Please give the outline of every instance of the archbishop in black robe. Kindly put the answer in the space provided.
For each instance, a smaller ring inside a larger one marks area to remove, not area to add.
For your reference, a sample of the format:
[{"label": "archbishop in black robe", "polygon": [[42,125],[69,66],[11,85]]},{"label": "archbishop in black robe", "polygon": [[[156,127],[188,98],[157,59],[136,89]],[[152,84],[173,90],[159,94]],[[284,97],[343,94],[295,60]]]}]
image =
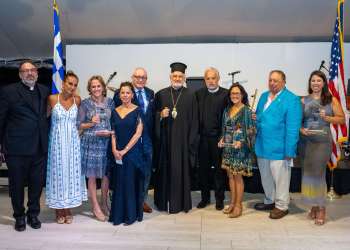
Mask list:
[{"label": "archbishop in black robe", "polygon": [[[195,158],[197,147],[196,143],[198,134],[198,111],[195,97],[186,87],[181,87],[177,90],[172,87],[168,87],[159,91],[155,96],[156,120],[156,134],[155,163],[156,170],[155,174],[154,197],[155,204],[159,210],[171,213],[177,213],[181,211],[188,212],[192,207],[191,195],[190,174],[191,167],[195,166]],[[165,107],[170,109],[169,116],[161,119],[160,114]],[[176,118],[172,118],[172,113],[175,103],[177,115]]]}]

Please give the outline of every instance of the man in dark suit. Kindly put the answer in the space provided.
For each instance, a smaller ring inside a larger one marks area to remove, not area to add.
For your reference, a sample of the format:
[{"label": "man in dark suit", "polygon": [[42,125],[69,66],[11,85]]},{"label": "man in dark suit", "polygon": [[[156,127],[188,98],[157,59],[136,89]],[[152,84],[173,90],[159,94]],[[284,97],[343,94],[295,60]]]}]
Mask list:
[{"label": "man in dark suit", "polygon": [[[197,206],[197,208],[205,208],[210,202],[210,180],[214,180],[214,185],[216,204],[216,210],[222,210],[224,206],[223,204],[224,198],[225,187],[227,179],[224,171],[221,167],[221,151],[217,145],[220,138],[221,132],[222,115],[224,110],[228,103],[228,90],[219,86],[220,75],[217,69],[211,67],[205,70],[204,77],[206,85],[207,86],[195,92],[195,95],[198,103],[199,111],[199,131],[200,135],[199,154],[199,172],[201,192],[201,200]],[[210,171],[213,166],[214,171]]]},{"label": "man in dark suit", "polygon": [[[14,211],[13,215],[15,219],[15,230],[20,231],[24,231],[26,227],[26,215],[27,217],[27,222],[32,228],[37,229],[41,228],[41,223],[38,218],[40,210],[40,198],[44,180],[44,176],[47,156],[48,140],[47,103],[47,98],[50,92],[48,88],[43,85],[36,83],[38,76],[37,68],[30,60],[22,62],[19,69],[20,82],[8,85],[0,91],[0,140],[5,157],[9,175],[9,188],[12,205]],[[28,208],[25,214],[24,199],[24,191],[25,183],[28,184]]]},{"label": "man in dark suit", "polygon": [[[134,88],[135,93],[132,102],[140,107],[143,111],[145,119],[144,129],[146,130],[149,137],[152,141],[153,137],[154,123],[154,91],[149,88],[145,86],[147,82],[147,73],[145,69],[138,67],[134,71],[131,77]],[[148,189],[151,176],[152,168],[152,157],[153,159],[152,153],[146,157],[150,160],[147,163],[147,168],[145,177],[144,196],[144,201],[143,208],[144,212],[151,213],[152,209],[146,202],[148,193]],[[117,90],[113,98],[116,107],[121,105],[121,101],[119,97],[119,91]],[[144,150],[147,152],[153,152],[153,150]]]}]

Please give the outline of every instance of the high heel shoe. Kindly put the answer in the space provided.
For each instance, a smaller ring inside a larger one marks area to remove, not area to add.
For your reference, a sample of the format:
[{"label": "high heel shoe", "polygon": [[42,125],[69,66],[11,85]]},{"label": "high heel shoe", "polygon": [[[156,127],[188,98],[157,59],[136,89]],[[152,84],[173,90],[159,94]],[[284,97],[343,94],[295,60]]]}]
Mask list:
[{"label": "high heel shoe", "polygon": [[70,210],[71,209],[65,209],[65,221],[63,221],[67,224],[71,224],[73,221],[73,216]]},{"label": "high heel shoe", "polygon": [[320,207],[316,215],[315,222],[316,225],[323,225],[325,224],[326,216],[326,211],[325,207],[321,207],[321,209]]},{"label": "high heel shoe", "polygon": [[237,204],[236,207],[235,205],[231,213],[228,214],[228,217],[231,218],[237,218],[241,216],[242,214],[242,205],[238,206]]},{"label": "high heel shoe", "polygon": [[55,210],[56,216],[56,222],[59,224],[64,224],[65,222],[64,210],[62,209],[57,209]]},{"label": "high heel shoe", "polygon": [[223,210],[223,213],[226,214],[230,214],[232,211],[234,207],[234,204],[229,204],[231,205],[226,205]]},{"label": "high heel shoe", "polygon": [[319,210],[319,207],[315,206],[313,206],[310,210],[308,214],[308,218],[312,220],[315,220],[316,218],[316,216]]},{"label": "high heel shoe", "polygon": [[94,210],[92,211],[94,216],[97,220],[102,222],[106,221],[106,217],[102,211],[97,212]]}]

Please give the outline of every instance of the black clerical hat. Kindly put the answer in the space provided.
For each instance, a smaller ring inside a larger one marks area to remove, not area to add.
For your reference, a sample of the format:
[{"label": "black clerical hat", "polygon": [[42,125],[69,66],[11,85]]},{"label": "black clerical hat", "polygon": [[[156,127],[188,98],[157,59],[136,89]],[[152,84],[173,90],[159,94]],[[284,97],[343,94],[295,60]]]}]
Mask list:
[{"label": "black clerical hat", "polygon": [[187,65],[183,63],[179,62],[175,62],[170,65],[171,71],[172,72],[177,71],[181,71],[179,72],[185,73],[185,71],[187,67]]}]

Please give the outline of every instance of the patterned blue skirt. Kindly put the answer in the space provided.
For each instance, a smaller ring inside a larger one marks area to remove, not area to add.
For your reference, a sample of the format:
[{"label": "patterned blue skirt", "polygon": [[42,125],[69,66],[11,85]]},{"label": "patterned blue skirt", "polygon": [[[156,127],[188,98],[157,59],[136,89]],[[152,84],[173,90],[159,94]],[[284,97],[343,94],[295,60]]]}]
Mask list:
[{"label": "patterned blue skirt", "polygon": [[87,177],[91,177],[102,178],[105,176],[108,163],[108,154],[107,152],[110,145],[110,138],[86,135],[81,136],[81,158],[82,174]]}]

